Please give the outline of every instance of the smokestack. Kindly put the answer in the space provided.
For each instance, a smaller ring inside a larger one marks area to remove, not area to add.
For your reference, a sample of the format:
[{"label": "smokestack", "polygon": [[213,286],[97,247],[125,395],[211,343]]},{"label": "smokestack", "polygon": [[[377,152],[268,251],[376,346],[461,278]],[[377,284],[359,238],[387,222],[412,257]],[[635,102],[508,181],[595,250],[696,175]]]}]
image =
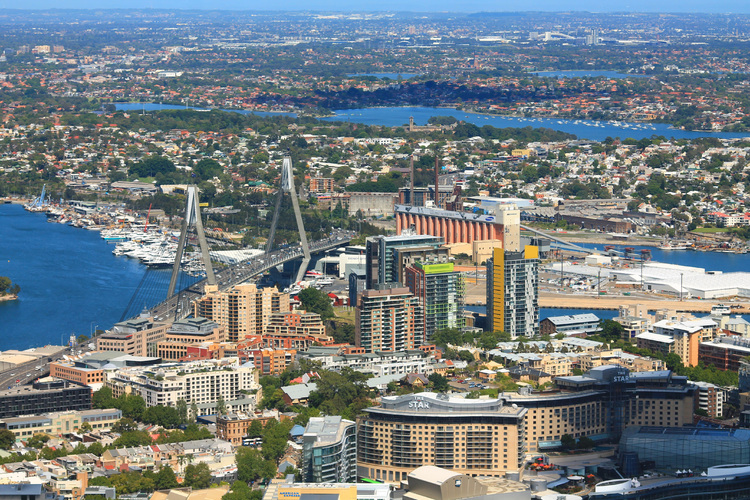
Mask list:
[{"label": "smokestack", "polygon": [[439,162],[437,153],[436,151],[435,164],[435,181],[434,202],[436,208],[440,208],[439,201]]},{"label": "smokestack", "polygon": [[411,182],[410,191],[410,205],[413,206],[415,205],[414,198],[414,187],[415,183],[414,174],[414,162],[413,153],[410,158],[410,184]]}]

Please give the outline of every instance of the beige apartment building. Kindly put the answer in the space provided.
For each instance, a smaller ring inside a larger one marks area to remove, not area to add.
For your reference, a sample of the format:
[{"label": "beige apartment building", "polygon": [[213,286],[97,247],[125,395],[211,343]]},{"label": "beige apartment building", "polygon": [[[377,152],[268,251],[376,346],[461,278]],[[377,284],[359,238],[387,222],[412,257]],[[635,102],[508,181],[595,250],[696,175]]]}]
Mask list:
[{"label": "beige apartment building", "polygon": [[366,477],[397,484],[418,466],[431,465],[447,468],[464,474],[501,477],[508,471],[517,471],[523,464],[525,449],[525,422],[526,409],[503,404],[501,400],[466,399],[426,393],[381,398],[381,406],[364,409],[366,413],[358,422],[358,469],[366,471]]},{"label": "beige apartment building", "polygon": [[[176,364],[167,364],[145,367],[134,367],[120,370],[111,375],[106,384],[111,388],[115,397],[132,392],[140,395],[145,400],[147,407],[156,406],[175,406],[179,400],[199,404],[213,404],[220,398],[228,403],[239,398],[249,398],[253,399],[263,397],[259,382],[258,371],[253,366],[241,365],[238,358],[224,358],[220,360],[205,360]],[[255,391],[256,396],[247,396],[247,394]]]},{"label": "beige apartment building", "polygon": [[115,351],[135,356],[157,356],[157,343],[166,338],[166,333],[171,324],[167,323],[156,323],[150,318],[139,318],[116,323],[110,331],[96,337],[96,349],[103,351]]},{"label": "beige apartment building", "polygon": [[470,475],[501,476],[508,471],[517,471],[522,467],[525,454],[560,449],[562,436],[567,434],[577,439],[587,437],[595,441],[616,441],[628,425],[679,427],[692,424],[696,386],[669,371],[653,372],[631,372],[625,367],[609,365],[592,369],[587,375],[555,378],[555,389],[537,392],[528,387],[521,387],[518,393],[501,393],[497,399],[464,399],[429,393],[382,398],[380,406],[365,409],[365,414],[359,421],[358,464],[367,477],[397,484],[412,470],[423,465],[434,465]]},{"label": "beige apartment building", "polygon": [[262,335],[265,326],[269,321],[273,312],[286,312],[290,311],[289,295],[279,291],[275,288],[266,288],[258,289],[255,284],[240,284],[225,292],[220,292],[217,285],[206,285],[205,289],[206,295],[192,305],[194,316],[206,318],[214,321],[224,328],[226,332],[226,340],[233,342],[242,341],[247,335]]},{"label": "beige apartment building", "polygon": [[325,326],[319,314],[300,310],[289,312],[276,312],[272,313],[268,322],[265,326],[263,339],[264,347],[275,348],[305,350],[314,343],[325,345],[332,343],[334,339],[327,335]]},{"label": "beige apartment building", "polygon": [[165,339],[157,344],[157,356],[165,360],[178,360],[186,355],[189,347],[197,344],[210,343],[219,343],[224,341],[226,336],[225,332],[225,328],[213,321],[202,317],[190,318],[174,322],[165,334]]}]

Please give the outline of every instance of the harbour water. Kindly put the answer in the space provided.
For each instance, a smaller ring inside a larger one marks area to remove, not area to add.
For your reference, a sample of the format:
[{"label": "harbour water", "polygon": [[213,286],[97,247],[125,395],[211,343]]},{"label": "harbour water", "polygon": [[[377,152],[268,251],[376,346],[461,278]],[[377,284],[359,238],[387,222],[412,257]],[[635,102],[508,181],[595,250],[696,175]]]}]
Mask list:
[{"label": "harbour water", "polygon": [[120,318],[144,275],[146,267],[136,260],[115,256],[111,253],[114,245],[108,245],[96,231],[89,231],[61,224],[48,223],[45,214],[27,212],[19,205],[0,205],[0,276],[7,276],[21,287],[20,300],[0,302],[0,350],[21,349],[42,345],[66,343],[71,334],[88,336],[96,329],[110,328]]},{"label": "harbour water", "polygon": [[543,71],[531,72],[535,75],[541,77],[551,77],[560,79],[564,78],[597,77],[603,77],[620,79],[637,78],[648,78],[649,75],[632,74],[606,70],[562,70],[558,71]]},{"label": "harbour water", "polygon": [[401,79],[406,80],[419,75],[415,73],[358,73],[356,74],[349,74],[346,76],[353,77],[368,77],[366,76],[374,77],[380,79],[384,79],[397,80]]},{"label": "harbour water", "polygon": [[616,124],[591,120],[582,120],[547,118],[530,118],[490,115],[466,112],[448,108],[412,107],[385,107],[381,108],[346,109],[334,111],[335,116],[323,119],[331,121],[336,120],[347,121],[369,125],[400,126],[408,125],[410,116],[414,118],[414,124],[425,125],[431,116],[452,116],[459,120],[479,126],[488,125],[498,128],[517,127],[547,128],[574,134],[579,138],[600,141],[608,137],[617,138],[632,138],[636,139],[647,138],[653,135],[679,139],[693,139],[703,137],[734,138],[749,137],[750,133],[704,132],[696,132],[673,129],[667,124],[646,124],[622,122]]},{"label": "harbour water", "polygon": [[[399,126],[408,125],[410,116],[416,125],[426,125],[430,117],[438,116],[452,116],[459,120],[479,126],[488,125],[498,128],[546,128],[574,134],[579,138],[600,141],[608,137],[625,139],[630,138],[636,139],[649,138],[655,135],[678,139],[694,139],[704,137],[714,137],[727,139],[750,137],[750,132],[744,133],[689,131],[670,128],[669,124],[648,124],[625,122],[612,123],[600,121],[547,118],[527,118],[471,113],[449,108],[417,107],[378,107],[374,108],[347,109],[334,111],[334,116],[322,118],[323,121],[344,121],[366,125]],[[170,105],[155,103],[116,103],[117,109],[136,112],[140,111],[145,112],[167,109],[185,109],[184,106]],[[296,117],[295,113],[251,111],[241,110],[225,110],[227,111],[264,116],[282,115]]]},{"label": "harbour water", "polygon": [[[637,254],[643,249],[649,249],[652,256],[651,261],[661,262],[678,265],[702,268],[708,271],[735,272],[746,272],[750,262],[750,254],[706,252],[687,250],[662,250],[657,247],[630,245],[613,245],[617,251],[622,251],[627,247],[634,248]],[[584,243],[576,243],[578,246],[600,250],[604,250],[604,244]]]}]

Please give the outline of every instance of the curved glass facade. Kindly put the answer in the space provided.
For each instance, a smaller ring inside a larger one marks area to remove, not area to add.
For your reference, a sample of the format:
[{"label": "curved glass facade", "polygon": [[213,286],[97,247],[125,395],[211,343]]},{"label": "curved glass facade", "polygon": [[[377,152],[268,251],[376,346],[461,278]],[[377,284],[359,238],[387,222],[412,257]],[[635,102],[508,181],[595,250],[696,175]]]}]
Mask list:
[{"label": "curved glass facade", "polygon": [[750,430],[742,429],[703,429],[688,427],[632,427],[625,430],[620,441],[620,453],[637,453],[639,462],[653,462],[655,469],[691,469],[696,471],[722,464],[739,464],[750,463]]}]

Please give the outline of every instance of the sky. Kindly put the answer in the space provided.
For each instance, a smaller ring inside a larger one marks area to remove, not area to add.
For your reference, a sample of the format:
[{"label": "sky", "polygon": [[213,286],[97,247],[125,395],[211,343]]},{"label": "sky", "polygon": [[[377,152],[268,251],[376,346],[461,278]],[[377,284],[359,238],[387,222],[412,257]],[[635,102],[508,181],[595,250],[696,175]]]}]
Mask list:
[{"label": "sky", "polygon": [[459,2],[452,0],[278,0],[271,2],[260,0],[106,0],[29,0],[20,4],[15,0],[0,0],[0,9],[49,9],[53,8],[64,9],[150,8],[161,9],[260,10],[325,10],[348,11],[402,11],[425,12],[445,11],[466,12],[499,11],[579,11],[602,12],[669,12],[750,13],[750,0],[623,0],[615,2],[604,0],[525,0],[521,2],[504,0],[463,0]]}]

